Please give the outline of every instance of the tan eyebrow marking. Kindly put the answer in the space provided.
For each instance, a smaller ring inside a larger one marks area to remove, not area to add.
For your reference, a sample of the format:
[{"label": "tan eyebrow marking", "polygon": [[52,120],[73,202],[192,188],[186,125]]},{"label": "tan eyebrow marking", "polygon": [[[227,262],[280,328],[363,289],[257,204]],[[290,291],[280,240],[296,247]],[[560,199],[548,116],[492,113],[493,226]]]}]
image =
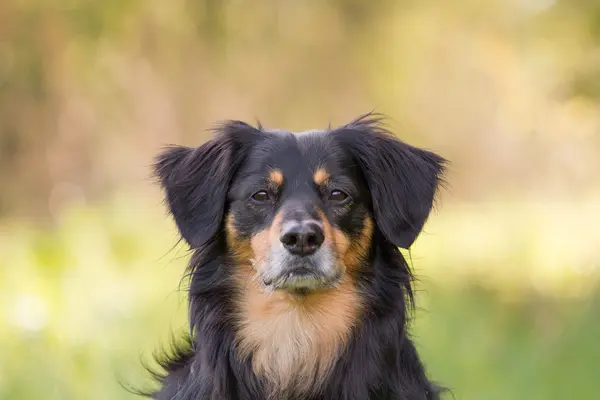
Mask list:
[{"label": "tan eyebrow marking", "polygon": [[284,177],[282,171],[278,169],[272,169],[269,175],[269,180],[277,185],[282,185],[283,183]]},{"label": "tan eyebrow marking", "polygon": [[323,184],[328,180],[330,176],[328,172],[323,168],[319,168],[314,172],[313,177],[314,182],[318,185],[322,185]]}]

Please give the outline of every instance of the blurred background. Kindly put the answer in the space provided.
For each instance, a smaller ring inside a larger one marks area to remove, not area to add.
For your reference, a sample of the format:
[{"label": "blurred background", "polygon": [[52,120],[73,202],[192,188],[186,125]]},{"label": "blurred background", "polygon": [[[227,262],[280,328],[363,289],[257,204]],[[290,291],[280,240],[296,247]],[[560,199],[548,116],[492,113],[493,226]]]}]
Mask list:
[{"label": "blurred background", "polygon": [[170,0],[54,0],[2,0],[0,11],[0,399],[135,399],[119,385],[146,386],[150,381],[142,366],[154,350],[185,328],[186,300],[180,281],[188,255],[167,215],[150,170],[153,156],[167,143],[197,145],[209,138],[208,128],[221,119],[260,120],[265,127],[298,130],[336,126],[374,109],[390,116],[389,124],[404,141],[434,150],[452,161],[437,209],[409,255],[419,280],[413,334],[432,377],[452,388],[455,399],[593,399],[600,393],[597,365],[600,360],[600,104],[600,2],[596,0],[393,0],[376,1],[342,0]]}]

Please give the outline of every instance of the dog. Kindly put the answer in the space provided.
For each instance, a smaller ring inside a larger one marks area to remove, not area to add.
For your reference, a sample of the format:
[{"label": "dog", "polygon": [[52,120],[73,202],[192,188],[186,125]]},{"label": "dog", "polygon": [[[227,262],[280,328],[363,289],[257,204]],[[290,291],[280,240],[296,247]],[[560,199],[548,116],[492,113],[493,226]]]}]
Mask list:
[{"label": "dog", "polygon": [[444,389],[430,381],[407,330],[413,300],[412,273],[399,248],[408,249],[420,233],[432,209],[437,189],[443,182],[446,160],[437,154],[402,142],[385,128],[383,115],[368,113],[339,128],[298,133],[254,127],[238,120],[220,124],[213,139],[195,148],[168,146],[157,158],[154,171],[165,194],[166,203],[181,236],[191,247],[189,299],[190,334],[185,344],[158,361],[164,370],[159,375],[159,388],[148,396],[158,400],[261,400],[266,399],[331,400],[437,400]]}]

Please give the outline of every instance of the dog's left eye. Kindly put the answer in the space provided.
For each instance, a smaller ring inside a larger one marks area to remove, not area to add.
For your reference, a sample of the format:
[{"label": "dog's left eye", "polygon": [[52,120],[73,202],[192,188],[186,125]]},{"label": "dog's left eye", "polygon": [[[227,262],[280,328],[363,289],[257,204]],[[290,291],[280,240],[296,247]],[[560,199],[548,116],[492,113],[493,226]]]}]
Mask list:
[{"label": "dog's left eye", "polygon": [[349,198],[348,194],[342,191],[338,190],[334,190],[330,193],[329,198],[329,200],[335,202],[339,203],[343,202]]},{"label": "dog's left eye", "polygon": [[255,193],[251,196],[252,200],[253,200],[256,202],[262,203],[268,201],[269,199],[269,195],[266,191],[262,190]]}]

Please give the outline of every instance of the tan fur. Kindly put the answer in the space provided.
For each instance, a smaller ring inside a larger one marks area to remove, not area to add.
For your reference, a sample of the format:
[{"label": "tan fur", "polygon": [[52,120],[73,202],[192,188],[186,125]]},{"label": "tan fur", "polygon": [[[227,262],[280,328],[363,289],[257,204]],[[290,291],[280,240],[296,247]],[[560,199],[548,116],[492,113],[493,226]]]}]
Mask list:
[{"label": "tan fur", "polygon": [[[342,254],[343,264],[350,269],[358,269],[365,260],[367,256],[367,253],[371,245],[371,240],[373,232],[373,222],[371,218],[367,216],[363,222],[363,227],[359,237],[351,242],[346,251]],[[343,243],[348,240],[345,234],[336,229],[335,234],[336,238]]]},{"label": "tan fur", "polygon": [[283,184],[284,178],[282,171],[278,169],[272,169],[269,175],[269,180],[273,183],[278,186]]},{"label": "tan fur", "polygon": [[228,214],[226,218],[225,227],[226,236],[227,242],[228,247],[232,254],[238,261],[247,262],[253,255],[250,244],[249,240],[240,239],[234,224],[234,218],[232,214]]},{"label": "tan fur", "polygon": [[344,347],[352,327],[356,323],[360,306],[360,298],[352,282],[347,277],[338,289],[321,292],[298,298],[283,292],[265,293],[257,281],[247,278],[252,272],[246,267],[241,269],[238,278],[244,287],[240,300],[238,342],[240,352],[242,356],[252,355],[253,368],[258,375],[264,376],[271,381],[276,392],[290,391],[296,394],[306,393],[320,385],[326,377],[338,354]]},{"label": "tan fur", "polygon": [[[344,273],[340,287],[299,297],[285,292],[266,293],[257,280],[252,278],[256,275],[254,268],[260,268],[263,262],[257,262],[254,267],[248,264],[239,265],[233,275],[240,294],[237,299],[238,323],[237,344],[242,357],[252,356],[253,367],[256,373],[269,379],[273,386],[275,399],[285,393],[289,396],[299,396],[317,388],[322,384],[340,353],[344,349],[352,329],[357,324],[362,308],[361,298],[351,277]],[[350,243],[342,232],[332,227],[322,213],[325,237],[324,245],[332,248],[340,261],[340,267],[346,270],[345,261],[349,262],[349,269],[363,252],[363,244],[357,246]],[[271,244],[278,240],[282,219],[281,215],[277,215],[272,225],[251,239],[251,247],[256,261],[264,260],[269,251]],[[373,226],[366,222],[362,233],[369,238]]]},{"label": "tan fur", "polygon": [[326,170],[322,168],[319,168],[314,172],[313,177],[314,182],[318,185],[322,185],[328,180],[330,175],[329,174]]},{"label": "tan fur", "polygon": [[373,231],[373,220],[367,215],[363,222],[363,227],[359,237],[351,241],[345,233],[331,225],[324,214],[320,213],[323,223],[323,227],[325,234],[325,245],[328,245],[328,238],[332,238],[333,245],[335,246],[336,253],[344,268],[353,269],[358,268],[365,259],[369,248],[371,244],[371,238]]},{"label": "tan fur", "polygon": [[253,236],[250,242],[255,262],[255,267],[259,268],[263,265],[268,255],[268,253],[271,247],[271,243],[279,241],[280,232],[282,223],[282,214],[278,213],[275,217],[270,227]]}]

